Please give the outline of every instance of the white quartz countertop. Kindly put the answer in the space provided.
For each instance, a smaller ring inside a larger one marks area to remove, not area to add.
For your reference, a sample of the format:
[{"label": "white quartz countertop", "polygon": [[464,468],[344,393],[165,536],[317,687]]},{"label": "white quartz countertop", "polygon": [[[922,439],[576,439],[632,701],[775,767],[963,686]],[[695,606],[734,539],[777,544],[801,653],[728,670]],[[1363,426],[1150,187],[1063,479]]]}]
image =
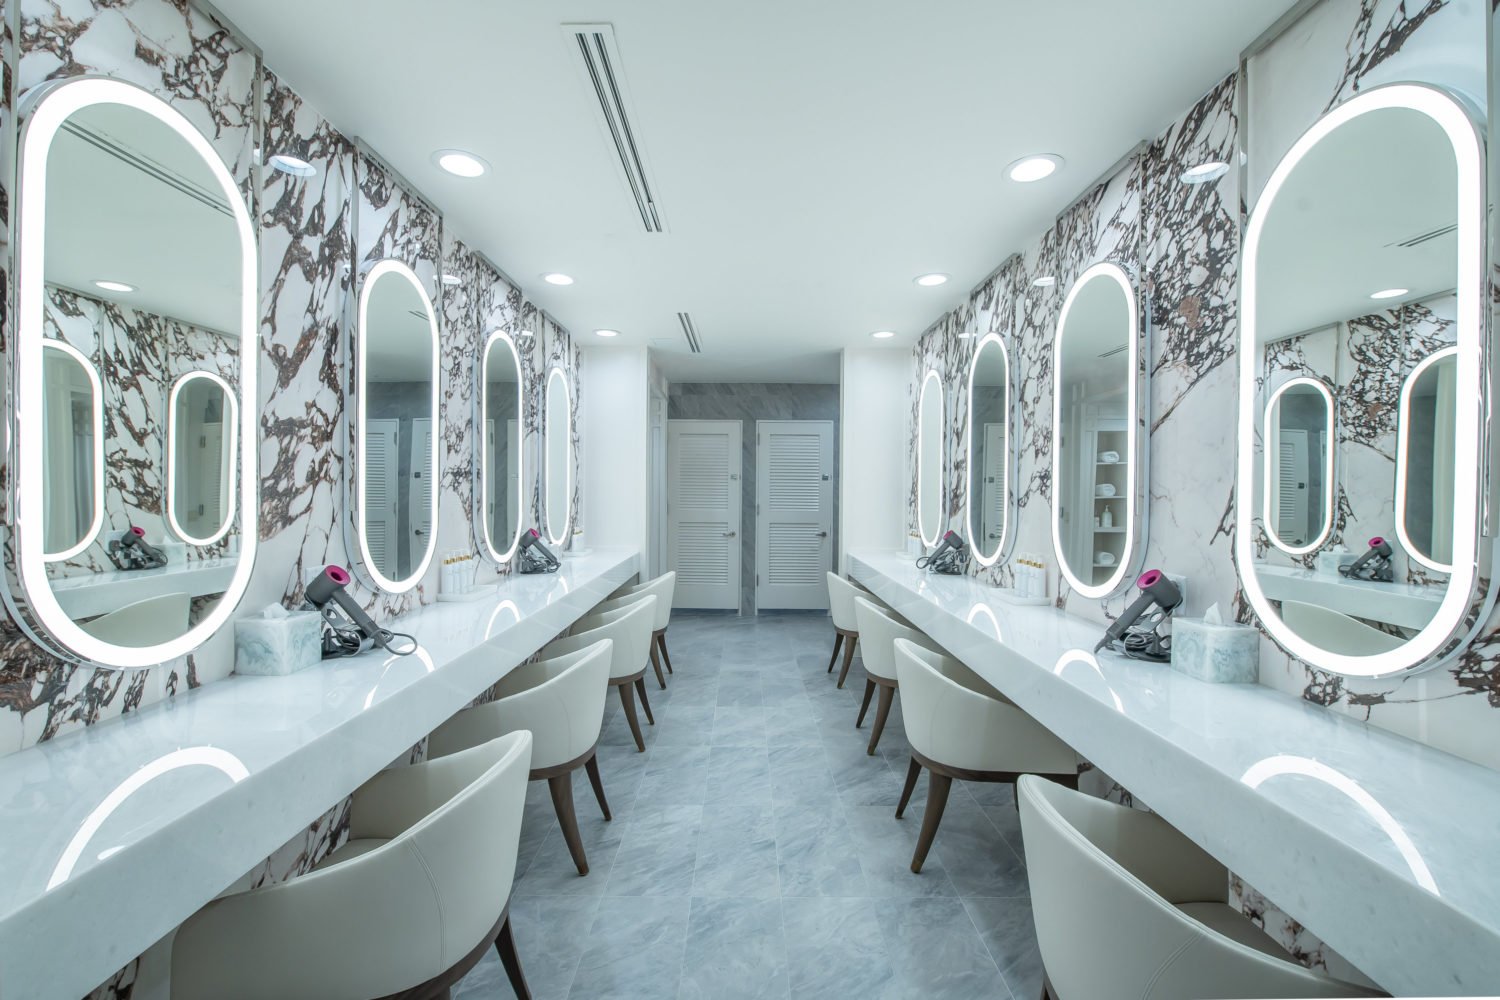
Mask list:
[{"label": "white quartz countertop", "polygon": [[1260,685],[1208,684],[1158,665],[1091,651],[1103,628],[1049,607],[1013,607],[973,578],[931,575],[917,570],[904,552],[863,552],[850,555],[850,573],[1140,799],[1396,995],[1500,995],[1500,866],[1495,859],[1500,826],[1500,773]]},{"label": "white quartz countertop", "polygon": [[7,998],[82,997],[279,848],[367,779],[397,758],[637,572],[635,551],[602,549],[565,558],[557,574],[509,577],[495,587],[492,599],[429,606],[386,623],[419,639],[419,652],[399,658],[379,650],[280,677],[232,676],[134,713],[0,759],[0,995]]},{"label": "white quartz countertop", "polygon": [[1413,629],[1421,629],[1429,623],[1442,603],[1443,587],[1353,579],[1315,570],[1282,566],[1256,565],[1256,572],[1266,596],[1275,600],[1292,600],[1312,604],[1364,619],[1382,621]]}]

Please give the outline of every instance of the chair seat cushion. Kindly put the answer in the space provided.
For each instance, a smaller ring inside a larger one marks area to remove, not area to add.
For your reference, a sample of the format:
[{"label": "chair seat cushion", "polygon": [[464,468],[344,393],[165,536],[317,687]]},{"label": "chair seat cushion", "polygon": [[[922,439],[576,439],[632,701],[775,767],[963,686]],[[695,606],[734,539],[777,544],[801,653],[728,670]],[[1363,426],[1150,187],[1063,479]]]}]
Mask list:
[{"label": "chair seat cushion", "polygon": [[1254,949],[1272,957],[1291,962],[1291,956],[1270,937],[1237,909],[1220,902],[1196,902],[1190,903],[1174,904],[1177,909],[1189,917],[1237,943]]},{"label": "chair seat cushion", "polygon": [[375,850],[387,844],[389,840],[382,838],[365,838],[361,839],[351,839],[314,866],[314,871],[329,868]]}]

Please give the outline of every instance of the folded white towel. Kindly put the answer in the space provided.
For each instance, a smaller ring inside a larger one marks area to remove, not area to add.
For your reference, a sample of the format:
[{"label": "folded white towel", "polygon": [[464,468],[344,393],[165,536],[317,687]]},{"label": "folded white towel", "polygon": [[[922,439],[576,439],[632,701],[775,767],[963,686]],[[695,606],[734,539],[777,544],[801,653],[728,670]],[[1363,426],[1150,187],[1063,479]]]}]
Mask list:
[{"label": "folded white towel", "polygon": [[1115,558],[1113,554],[1107,551],[1101,551],[1096,553],[1095,560],[1096,563],[1103,566],[1110,566],[1114,564]]},{"label": "folded white towel", "polygon": [[1097,485],[1096,490],[1096,495],[1100,497],[1114,497],[1116,493],[1115,485],[1108,483],[1102,483]]},{"label": "folded white towel", "polygon": [[1120,457],[1118,451],[1106,451],[1099,454],[1098,458],[1098,462],[1102,464],[1116,464],[1120,462]]}]

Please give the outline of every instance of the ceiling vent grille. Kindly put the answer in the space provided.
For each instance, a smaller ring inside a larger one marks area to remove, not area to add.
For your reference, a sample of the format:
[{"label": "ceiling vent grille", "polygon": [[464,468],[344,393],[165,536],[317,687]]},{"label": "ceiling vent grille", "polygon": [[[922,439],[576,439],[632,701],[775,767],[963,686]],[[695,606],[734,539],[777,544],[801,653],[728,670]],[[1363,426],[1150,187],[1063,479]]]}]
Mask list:
[{"label": "ceiling vent grille", "polygon": [[596,24],[565,24],[563,29],[578,60],[587,91],[594,99],[596,116],[613,151],[624,181],[646,233],[666,233],[666,226],[654,194],[654,186],[640,140],[640,133],[633,123],[627,91],[622,77],[622,64],[612,26],[606,23]]},{"label": "ceiling vent grille", "polygon": [[1128,350],[1129,344],[1121,345],[1108,351],[1099,354],[1097,358],[1104,359],[1116,356]]},{"label": "ceiling vent grille", "polygon": [[1455,232],[1457,227],[1455,223],[1414,236],[1395,245],[1404,248],[1412,248]]},{"label": "ceiling vent grille", "polygon": [[678,312],[677,316],[685,338],[692,353],[702,353],[701,343],[694,323],[689,313],[685,312]]}]

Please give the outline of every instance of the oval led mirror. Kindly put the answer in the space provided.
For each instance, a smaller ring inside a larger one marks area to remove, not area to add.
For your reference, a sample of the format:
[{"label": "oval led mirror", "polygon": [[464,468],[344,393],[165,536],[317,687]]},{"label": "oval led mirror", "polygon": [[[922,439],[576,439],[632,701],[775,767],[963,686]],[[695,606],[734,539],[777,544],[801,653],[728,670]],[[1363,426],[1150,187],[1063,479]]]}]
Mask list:
[{"label": "oval led mirror", "polygon": [[503,563],[513,557],[523,526],[520,485],[524,475],[524,462],[520,445],[523,405],[520,359],[515,343],[507,333],[496,331],[489,336],[482,354],[479,387],[481,428],[478,495],[480,500],[479,524],[484,548],[495,561]]},{"label": "oval led mirror", "polygon": [[375,586],[392,594],[407,591],[421,579],[432,557],[435,541],[433,520],[438,501],[439,392],[436,377],[439,366],[439,335],[433,304],[414,271],[401,261],[385,258],[372,265],[363,277],[358,300],[356,357],[358,470],[355,504],[358,548],[363,568]]},{"label": "oval led mirror", "polygon": [[15,579],[8,581],[23,628],[59,655],[117,668],[143,668],[188,654],[228,621],[248,584],[257,539],[254,452],[204,477],[202,529],[178,531],[171,522],[178,509],[170,434],[180,387],[196,372],[217,378],[219,447],[228,452],[255,433],[258,288],[255,231],[238,183],[209,140],[173,107],[130,83],[86,76],[48,84],[25,95],[18,161],[15,340],[11,368]]},{"label": "oval led mirror", "polygon": [[1135,577],[1144,547],[1142,536],[1147,478],[1142,430],[1146,408],[1142,364],[1146,324],[1141,321],[1137,294],[1129,275],[1117,263],[1101,262],[1085,270],[1069,289],[1057,324],[1053,373],[1052,508],[1053,539],[1061,573],[1073,590],[1085,598],[1108,598]]},{"label": "oval led mirror", "polygon": [[220,540],[230,528],[234,512],[234,483],[237,458],[237,408],[232,390],[222,377],[208,371],[194,371],[182,376],[173,386],[168,401],[167,488],[167,517],[175,535],[193,545],[211,545]]},{"label": "oval led mirror", "polygon": [[1263,510],[1272,544],[1291,555],[1307,554],[1322,545],[1332,527],[1334,475],[1332,452],[1334,439],[1334,401],[1328,386],[1319,379],[1304,376],[1291,379],[1274,390],[1268,402],[1264,434],[1265,494]]},{"label": "oval led mirror", "polygon": [[548,538],[555,545],[564,545],[569,537],[573,487],[572,476],[572,409],[568,376],[564,369],[555,367],[550,370],[546,384],[544,437],[545,457],[544,471],[546,530]]},{"label": "oval led mirror", "polygon": [[969,377],[967,464],[967,502],[970,534],[976,559],[983,565],[993,565],[1003,553],[1007,541],[1009,521],[1011,457],[1009,363],[1004,343],[998,334],[990,333],[980,340],[972,361]]},{"label": "oval led mirror", "polygon": [[918,530],[923,544],[930,547],[936,545],[944,531],[943,498],[944,405],[942,382],[936,370],[929,370],[924,377],[918,401],[917,452],[917,495],[916,500]]},{"label": "oval led mirror", "polygon": [[[1363,92],[1331,110],[1297,141],[1274,170],[1248,221],[1243,258],[1236,555],[1246,599],[1272,638],[1290,654],[1323,671],[1375,678],[1440,662],[1466,644],[1492,606],[1491,546],[1481,533],[1490,373],[1486,368],[1484,146],[1466,105],[1436,87],[1395,83]],[[1337,514],[1333,527],[1302,547],[1287,547],[1278,511],[1286,482],[1274,478],[1287,425],[1272,409],[1287,410],[1285,395],[1265,392],[1290,371],[1330,382],[1338,413],[1332,450],[1337,479],[1328,500]]]}]

